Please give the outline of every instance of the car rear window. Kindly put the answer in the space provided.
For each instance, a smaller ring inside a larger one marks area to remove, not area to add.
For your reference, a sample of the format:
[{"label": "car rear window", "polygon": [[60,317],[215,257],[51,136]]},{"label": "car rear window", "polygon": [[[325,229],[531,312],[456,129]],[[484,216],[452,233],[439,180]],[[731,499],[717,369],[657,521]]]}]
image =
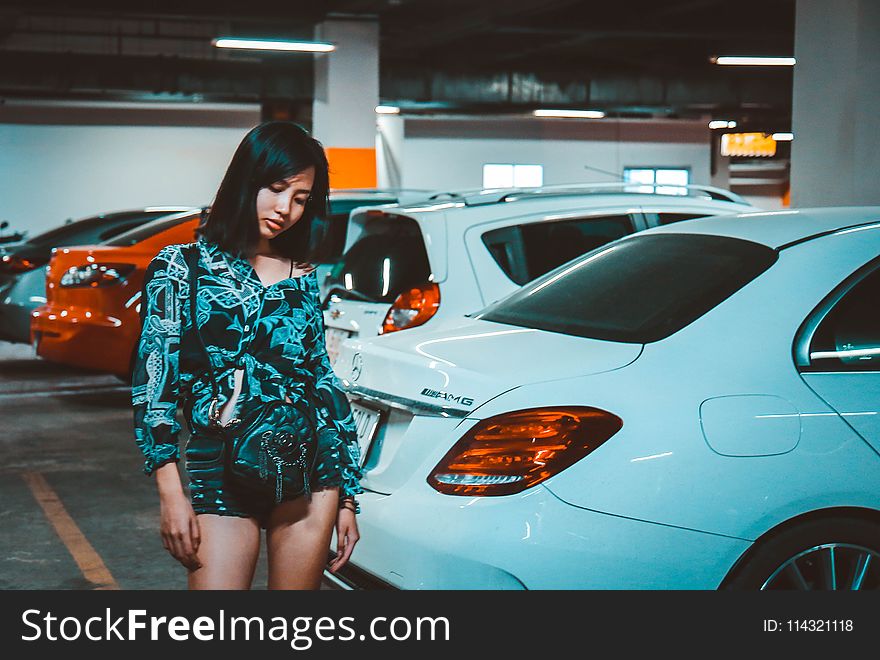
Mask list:
[{"label": "car rear window", "polygon": [[431,272],[423,238],[418,224],[410,218],[385,214],[370,220],[357,240],[347,251],[328,276],[326,283],[328,293],[342,299],[390,303],[404,290],[428,282]]},{"label": "car rear window", "polygon": [[611,241],[632,233],[634,229],[632,219],[627,214],[566,220],[534,222],[495,229],[485,233],[482,237],[484,244],[499,266],[510,279],[517,284],[522,285],[577,257]]},{"label": "car rear window", "polygon": [[57,247],[62,245],[83,244],[99,242],[152,220],[169,214],[168,212],[152,211],[140,211],[109,214],[105,216],[92,217],[65,224],[43,233],[29,240],[28,243],[35,246]]},{"label": "car rear window", "polygon": [[768,247],[744,240],[709,235],[663,234],[630,237],[595,250],[549,273],[482,311],[477,317],[489,321],[591,338],[632,343],[649,343],[668,337],[706,313],[763,272],[775,262],[778,253]]},{"label": "car rear window", "polygon": [[175,215],[165,218],[158,219],[121,234],[104,243],[109,246],[126,247],[142,242],[163,231],[193,219],[194,215],[190,213],[185,215]]},{"label": "car rear window", "polygon": [[396,199],[392,197],[383,198],[375,197],[356,199],[351,198],[335,199],[331,198],[330,202],[328,219],[329,223],[329,234],[327,238],[331,243],[331,254],[339,256],[343,253],[346,241],[349,215],[353,209],[362,206],[371,206],[394,203]]}]

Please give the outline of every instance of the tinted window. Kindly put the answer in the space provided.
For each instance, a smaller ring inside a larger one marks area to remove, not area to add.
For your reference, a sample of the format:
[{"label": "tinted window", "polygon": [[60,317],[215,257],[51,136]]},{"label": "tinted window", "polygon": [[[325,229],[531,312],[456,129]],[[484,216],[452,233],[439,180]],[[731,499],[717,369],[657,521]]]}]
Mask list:
[{"label": "tinted window", "polygon": [[632,237],[601,248],[540,278],[483,311],[478,317],[486,320],[579,336],[623,342],[644,343],[660,340],[684,327],[717,305],[769,267],[777,258],[776,252],[768,247],[737,239],[713,236],[668,234]]},{"label": "tinted window", "polygon": [[106,245],[123,247],[134,245],[147,239],[165,230],[187,221],[191,220],[196,216],[193,214],[188,214],[184,216],[177,215],[166,218],[161,218],[138,227],[137,228],[121,234],[111,240],[106,242]]},{"label": "tinted window", "polygon": [[698,214],[690,213],[657,213],[659,225],[665,225],[696,218],[706,217],[705,213]]},{"label": "tinted window", "polygon": [[341,255],[344,250],[347,234],[349,213],[355,208],[362,206],[371,206],[396,202],[394,198],[379,199],[375,198],[363,199],[344,199],[330,199],[329,232],[327,240],[331,241],[333,255]]},{"label": "tinted window", "polygon": [[430,270],[426,250],[419,226],[414,220],[398,216],[385,215],[368,221],[361,235],[334,267],[326,281],[327,291],[344,299],[391,303],[404,289],[429,282]]},{"label": "tinted window", "polygon": [[834,307],[826,316],[817,329],[810,347],[810,362],[813,367],[825,370],[845,371],[854,370],[880,370],[880,270],[875,270],[852,288]]},{"label": "tinted window", "polygon": [[628,215],[618,215],[559,221],[546,221],[506,227],[487,232],[481,238],[495,260],[508,277],[516,283],[522,285],[577,257],[618,238],[633,233],[632,221]]},{"label": "tinted window", "polygon": [[123,223],[105,229],[98,235],[97,239],[102,242],[110,239],[118,235],[131,230],[145,223],[146,219],[133,222]]}]

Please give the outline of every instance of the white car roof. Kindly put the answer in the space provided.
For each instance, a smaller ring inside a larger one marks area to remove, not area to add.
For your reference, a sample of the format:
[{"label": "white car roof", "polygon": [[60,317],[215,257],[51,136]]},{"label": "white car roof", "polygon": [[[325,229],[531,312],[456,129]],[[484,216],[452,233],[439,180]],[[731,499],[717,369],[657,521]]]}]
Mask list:
[{"label": "white car roof", "polygon": [[583,210],[611,208],[629,208],[633,209],[662,207],[671,211],[695,208],[716,208],[720,214],[755,209],[749,205],[718,199],[661,194],[639,193],[602,193],[587,194],[565,194],[516,198],[510,201],[475,205],[468,205],[462,200],[431,200],[413,205],[402,205],[382,208],[387,213],[405,215],[426,223],[441,221],[446,217],[457,222],[465,222],[464,218],[477,218],[481,221],[518,217],[534,214],[573,209]]},{"label": "white car roof", "polygon": [[788,244],[820,235],[858,226],[877,223],[880,228],[880,206],[863,206],[859,207],[834,207],[735,214],[702,218],[680,223],[653,228],[643,233],[681,233],[717,235],[743,239],[762,244],[775,249]]}]

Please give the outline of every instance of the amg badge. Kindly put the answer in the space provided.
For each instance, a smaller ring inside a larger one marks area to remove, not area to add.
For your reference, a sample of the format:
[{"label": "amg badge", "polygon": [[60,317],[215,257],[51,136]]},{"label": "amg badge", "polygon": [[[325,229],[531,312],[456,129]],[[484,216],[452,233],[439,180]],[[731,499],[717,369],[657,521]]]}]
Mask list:
[{"label": "amg badge", "polygon": [[465,397],[445,392],[433,390],[433,389],[426,388],[421,391],[421,395],[434,398],[440,398],[450,402],[455,402],[465,406],[471,406],[474,402],[473,398]]}]

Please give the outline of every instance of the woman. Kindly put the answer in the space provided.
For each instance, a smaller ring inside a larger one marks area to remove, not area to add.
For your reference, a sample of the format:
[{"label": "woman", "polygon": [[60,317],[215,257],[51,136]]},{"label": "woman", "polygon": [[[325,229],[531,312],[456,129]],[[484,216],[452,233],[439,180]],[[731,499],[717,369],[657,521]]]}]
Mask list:
[{"label": "woman", "polygon": [[[331,368],[326,352],[316,275],[309,262],[321,261],[328,200],[328,165],[321,145],[295,123],[270,121],[253,129],[243,140],[232,159],[197,241],[197,319],[191,319],[189,273],[193,246],[172,245],[162,250],[147,268],[141,305],[144,324],[132,377],[136,440],[145,457],[145,473],[155,474],[160,497],[162,541],[168,551],[189,570],[190,589],[249,589],[259,553],[261,527],[266,529],[270,589],[318,589],[335,525],[338,555],[329,568],[334,572],[347,562],[358,539],[355,495],[360,493],[358,447],[350,407]],[[218,384],[220,424],[233,420],[242,406],[280,401],[321,401],[316,407],[318,438],[311,492],[276,504],[274,497],[256,496],[232,483],[224,467],[223,443],[209,431],[212,396],[211,373]],[[186,498],[178,472],[177,407],[181,402],[191,434],[185,453],[191,498]],[[307,397],[310,386],[318,396]]]}]

